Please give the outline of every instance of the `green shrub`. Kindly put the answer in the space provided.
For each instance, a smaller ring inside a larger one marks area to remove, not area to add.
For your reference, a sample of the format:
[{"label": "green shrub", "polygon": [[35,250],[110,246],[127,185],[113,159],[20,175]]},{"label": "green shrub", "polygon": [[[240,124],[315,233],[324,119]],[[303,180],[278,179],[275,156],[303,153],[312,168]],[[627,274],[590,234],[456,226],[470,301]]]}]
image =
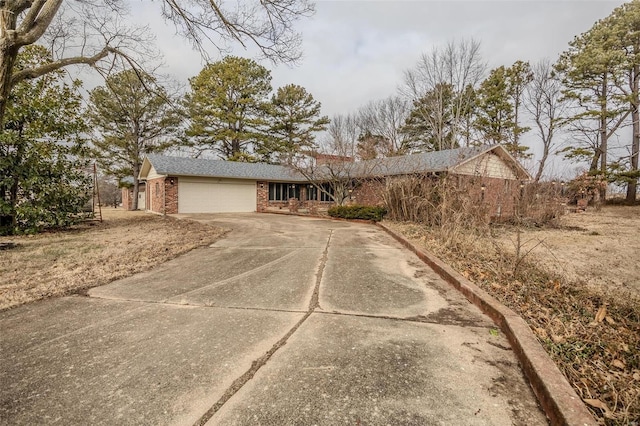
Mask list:
[{"label": "green shrub", "polygon": [[332,207],[328,210],[328,214],[333,217],[348,219],[359,219],[376,221],[380,221],[387,212],[384,207],[376,206],[348,205],[350,206],[336,206]]}]

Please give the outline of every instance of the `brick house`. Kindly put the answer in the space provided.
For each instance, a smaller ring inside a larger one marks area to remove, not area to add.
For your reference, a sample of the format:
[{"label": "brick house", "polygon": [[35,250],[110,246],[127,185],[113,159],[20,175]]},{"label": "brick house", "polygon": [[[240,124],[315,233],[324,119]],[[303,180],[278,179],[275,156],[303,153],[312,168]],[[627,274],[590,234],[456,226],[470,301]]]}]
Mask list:
[{"label": "brick house", "polygon": [[[133,210],[133,179],[130,177],[120,181],[122,206],[125,210]],[[146,210],[145,202],[146,198],[145,193],[145,182],[141,181],[139,182],[138,203],[138,210]]]},{"label": "brick house", "polygon": [[[385,180],[410,175],[434,178],[456,175],[460,183],[468,186],[470,193],[476,194],[478,199],[491,206],[493,215],[504,215],[510,212],[519,193],[522,182],[531,179],[529,173],[500,145],[493,146],[471,147],[364,161],[335,157],[316,165],[315,169],[300,171],[284,166],[259,163],[247,163],[150,155],[144,159],[139,178],[146,182],[145,199],[146,210],[161,214],[235,212],[264,212],[275,209],[307,209],[312,212],[319,208],[325,208],[334,203],[334,199],[343,198],[345,203],[381,204],[379,192]],[[337,187],[342,194],[341,198],[336,195]],[[339,180],[341,185],[331,184]]]}]

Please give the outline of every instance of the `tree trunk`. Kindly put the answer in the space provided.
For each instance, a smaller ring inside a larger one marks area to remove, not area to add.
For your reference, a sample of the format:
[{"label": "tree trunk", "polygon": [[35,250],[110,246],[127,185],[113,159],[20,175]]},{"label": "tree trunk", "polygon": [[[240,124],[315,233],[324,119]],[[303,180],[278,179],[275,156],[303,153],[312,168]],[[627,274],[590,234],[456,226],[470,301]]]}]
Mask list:
[{"label": "tree trunk", "polygon": [[11,81],[13,69],[18,53],[19,49],[15,44],[15,37],[16,17],[12,10],[2,9],[0,11],[0,129],[3,129],[6,105],[11,89]]},{"label": "tree trunk", "polygon": [[543,173],[549,153],[549,145],[548,143],[544,143],[543,154],[539,164],[539,166],[536,174],[534,180],[535,183],[538,183]]},{"label": "tree trunk", "polygon": [[240,140],[238,139],[233,139],[232,144],[231,156],[235,156],[240,153],[241,149],[240,148]]},{"label": "tree trunk", "polygon": [[[601,136],[599,152],[600,150],[600,169],[603,175],[606,176],[607,168],[608,135],[607,128],[607,115],[608,111],[607,106],[607,96],[608,90],[607,86],[608,80],[606,74],[603,78],[602,89],[602,101],[600,117],[600,134]],[[600,196],[603,203],[606,199],[606,194],[607,190],[605,185],[600,192]]]},{"label": "tree trunk", "polygon": [[599,167],[598,164],[600,159],[601,151],[601,144],[595,151],[590,164],[589,171],[589,172],[593,172],[597,171]]},{"label": "tree trunk", "polygon": [[514,111],[514,125],[513,136],[514,134],[513,145],[514,152],[518,158],[521,154],[518,149],[519,145],[519,98],[520,94],[517,88],[515,94]]},{"label": "tree trunk", "polygon": [[599,152],[600,150],[600,170],[604,173],[606,173],[607,167],[607,152],[608,148],[607,131],[607,103],[606,99],[607,95],[607,79],[604,77],[602,85],[602,98],[604,101],[602,102],[600,116],[600,135],[601,135]]},{"label": "tree trunk", "polygon": [[138,203],[139,185],[139,181],[138,177],[140,170],[140,166],[136,163],[133,168],[133,178],[134,186],[133,184],[132,206],[132,210],[138,210]]},{"label": "tree trunk", "polygon": [[[634,65],[632,75],[631,111],[633,132],[632,143],[630,167],[631,172],[637,172],[638,168],[638,157],[640,149],[640,115],[639,111],[640,99],[638,80],[640,77],[640,65]],[[626,201],[629,203],[635,203],[637,190],[638,178],[636,177],[630,180],[627,188]]]}]

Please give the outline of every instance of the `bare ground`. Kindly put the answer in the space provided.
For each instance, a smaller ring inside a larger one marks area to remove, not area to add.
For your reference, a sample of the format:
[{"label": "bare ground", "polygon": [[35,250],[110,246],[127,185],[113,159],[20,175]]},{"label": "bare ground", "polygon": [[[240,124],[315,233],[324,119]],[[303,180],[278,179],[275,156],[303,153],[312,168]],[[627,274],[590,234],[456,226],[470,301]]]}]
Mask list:
[{"label": "bare ground", "polygon": [[[450,264],[462,274],[483,288],[525,319],[551,357],[601,424],[610,425],[640,425],[640,272],[637,257],[640,252],[640,206],[626,207],[610,206],[600,210],[566,215],[554,227],[538,228],[518,228],[507,226],[493,228],[490,235],[470,229],[439,230],[412,223],[392,223],[388,225]],[[517,256],[518,232],[520,236],[520,250]]]},{"label": "bare ground", "polygon": [[0,264],[0,310],[48,297],[68,294],[123,278],[148,269],[195,248],[214,243],[225,231],[205,224],[119,209],[103,209],[103,222],[86,222],[66,230],[44,233],[37,235],[10,237],[0,237]]}]

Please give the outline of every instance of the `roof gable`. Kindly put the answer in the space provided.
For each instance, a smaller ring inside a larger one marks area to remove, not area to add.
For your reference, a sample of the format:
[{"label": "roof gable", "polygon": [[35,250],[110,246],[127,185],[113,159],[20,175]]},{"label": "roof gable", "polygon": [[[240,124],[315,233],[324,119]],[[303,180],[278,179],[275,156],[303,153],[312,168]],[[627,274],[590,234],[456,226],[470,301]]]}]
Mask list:
[{"label": "roof gable", "polygon": [[421,153],[363,161],[354,164],[351,175],[356,176],[387,176],[420,173],[429,173],[450,172],[455,173],[457,168],[465,164],[470,163],[482,156],[490,153],[498,156],[513,173],[517,179],[532,179],[527,170],[500,145],[485,146],[465,147],[453,149]]},{"label": "roof gable", "polygon": [[[484,156],[493,155],[501,160],[502,166],[508,168],[511,173],[513,173],[513,178],[523,180],[531,180],[532,177],[528,171],[523,167],[521,163],[517,160],[501,145],[492,145],[494,146],[489,146],[483,151],[469,157],[462,161],[454,167],[453,171],[460,170],[474,162],[480,162],[480,157]],[[491,171],[486,169],[486,163],[485,168],[476,172],[480,174],[491,174]],[[500,176],[491,176],[496,177],[507,178],[507,175],[502,172]]]}]

